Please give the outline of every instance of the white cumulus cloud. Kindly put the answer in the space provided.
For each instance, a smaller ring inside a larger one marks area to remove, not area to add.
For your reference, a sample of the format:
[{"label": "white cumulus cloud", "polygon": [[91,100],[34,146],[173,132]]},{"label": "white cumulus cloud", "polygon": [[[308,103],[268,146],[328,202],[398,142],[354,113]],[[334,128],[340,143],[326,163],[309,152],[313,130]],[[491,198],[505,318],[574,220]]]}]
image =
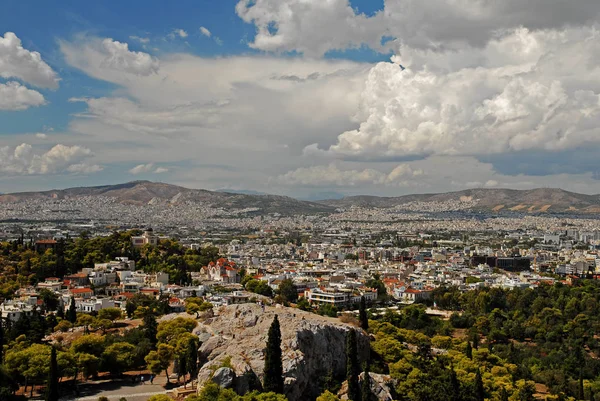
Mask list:
[{"label": "white cumulus cloud", "polygon": [[211,34],[210,30],[203,26],[199,28],[202,35],[206,36],[207,37],[211,37],[212,34]]},{"label": "white cumulus cloud", "polygon": [[523,26],[533,29],[551,29],[580,25],[597,20],[600,13],[600,3],[596,0],[579,0],[576,8],[564,0],[514,0],[492,1],[470,0],[385,0],[383,9],[369,17],[354,10],[349,0],[240,0],[236,6],[236,12],[245,22],[255,24],[257,32],[251,47],[267,51],[295,51],[313,56],[319,56],[331,50],[361,47],[365,45],[377,50],[388,50],[389,46],[382,46],[382,40],[395,37],[398,43],[419,48],[447,48],[466,43],[476,46],[483,46],[499,32]]},{"label": "white cumulus cloud", "polygon": [[490,42],[483,48],[466,47],[459,51],[437,52],[409,49],[393,58],[396,63],[379,63],[369,73],[357,116],[360,128],[342,133],[335,144],[327,148],[330,154],[345,157],[359,157],[369,159],[400,157],[411,155],[477,155],[536,149],[553,151],[574,148],[590,143],[600,143],[600,70],[597,63],[600,52],[600,31],[594,28],[575,28],[562,31],[532,31],[522,28]]},{"label": "white cumulus cloud", "polygon": [[117,71],[121,71],[137,75],[146,76],[157,72],[159,67],[159,62],[147,53],[141,52],[130,51],[127,43],[122,43],[109,38],[102,40],[102,45],[101,49],[105,56],[101,63],[102,67],[106,67]]},{"label": "white cumulus cloud", "polygon": [[0,110],[16,111],[28,109],[30,107],[40,106],[45,104],[46,102],[43,95],[35,90],[29,89],[17,82],[12,81],[5,84],[0,83]]},{"label": "white cumulus cloud", "polygon": [[54,89],[58,88],[60,80],[57,75],[47,63],[43,61],[39,52],[26,50],[23,46],[20,39],[13,32],[6,32],[4,37],[0,36],[0,77],[7,79],[12,78],[16,78],[33,85],[40,87]]},{"label": "white cumulus cloud", "polygon": [[177,37],[184,38],[188,37],[188,34],[185,30],[181,29],[174,29],[167,37],[172,40],[176,38]]},{"label": "white cumulus cloud", "polygon": [[0,172],[11,175],[37,175],[56,174],[68,172],[73,173],[87,173],[96,172],[102,170],[101,166],[89,164],[85,161],[93,156],[91,150],[80,146],[69,146],[58,144],[44,152],[36,152],[32,145],[23,143],[13,148],[6,146],[0,148]]},{"label": "white cumulus cloud", "polygon": [[141,164],[134,167],[129,170],[129,173],[135,175],[153,172],[151,173],[159,174],[164,173],[169,171],[167,168],[163,167],[156,167],[155,169],[155,164],[153,163],[148,163],[146,164]]},{"label": "white cumulus cloud", "polygon": [[377,185],[400,186],[408,185],[418,177],[424,175],[423,170],[413,170],[408,164],[401,164],[394,168],[391,172],[387,173],[374,169],[369,168],[361,170],[346,170],[340,169],[335,163],[333,164],[299,168],[281,175],[277,177],[277,181],[285,185],[320,186],[337,186],[341,187],[363,185]]}]

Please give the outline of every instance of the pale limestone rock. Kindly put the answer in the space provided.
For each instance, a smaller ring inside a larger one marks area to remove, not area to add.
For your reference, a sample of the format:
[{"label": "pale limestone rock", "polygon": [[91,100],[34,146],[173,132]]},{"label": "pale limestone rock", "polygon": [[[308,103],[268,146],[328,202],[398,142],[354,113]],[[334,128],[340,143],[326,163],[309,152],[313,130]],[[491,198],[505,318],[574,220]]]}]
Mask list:
[{"label": "pale limestone rock", "polygon": [[[197,330],[211,334],[210,338],[205,338],[200,348],[200,359],[203,364],[198,376],[199,388],[210,379],[213,372],[220,367],[227,358],[236,376],[233,382],[233,388],[240,393],[256,388],[256,380],[262,381],[267,333],[276,313],[279,317],[282,335],[282,346],[285,393],[290,401],[313,399],[320,394],[324,378],[329,375],[343,379],[346,372],[346,334],[352,326],[342,323],[337,319],[325,317],[291,308],[279,307],[264,307],[254,304],[242,304],[218,308],[218,313],[213,319],[204,322]],[[360,363],[368,356],[368,337],[356,327]]]}]

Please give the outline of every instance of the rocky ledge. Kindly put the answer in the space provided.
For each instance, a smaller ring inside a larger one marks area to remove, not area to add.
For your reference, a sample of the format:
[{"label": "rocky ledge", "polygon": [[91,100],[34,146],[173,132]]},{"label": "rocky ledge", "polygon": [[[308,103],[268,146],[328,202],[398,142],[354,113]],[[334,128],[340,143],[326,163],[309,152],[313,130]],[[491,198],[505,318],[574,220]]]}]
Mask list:
[{"label": "rocky ledge", "polygon": [[[283,366],[285,381],[285,395],[292,401],[315,399],[329,380],[343,381],[346,373],[346,334],[353,327],[336,319],[323,317],[296,309],[283,307],[264,307],[254,304],[242,304],[222,307],[217,310],[214,317],[203,322],[196,330],[202,343],[200,349],[200,357],[203,364],[198,376],[198,389],[211,380],[224,387],[232,388],[240,393],[259,388],[262,381],[267,333],[275,315],[279,315],[282,337]],[[360,362],[365,361],[369,351],[368,338],[360,329],[356,329]]]}]

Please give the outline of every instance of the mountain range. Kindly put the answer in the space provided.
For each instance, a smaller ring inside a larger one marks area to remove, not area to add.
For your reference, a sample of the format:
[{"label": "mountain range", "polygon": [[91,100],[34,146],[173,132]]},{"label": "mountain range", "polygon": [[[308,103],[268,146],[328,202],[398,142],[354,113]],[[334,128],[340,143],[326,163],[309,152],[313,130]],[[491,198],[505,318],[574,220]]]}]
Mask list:
[{"label": "mountain range", "polygon": [[355,196],[311,202],[298,200],[290,197],[276,195],[226,192],[187,188],[170,184],[146,181],[136,181],[122,184],[88,187],[83,187],[37,192],[25,192],[0,195],[0,203],[34,200],[71,199],[83,197],[111,197],[122,203],[140,205],[162,203],[174,204],[188,202],[226,209],[236,209],[255,208],[260,209],[262,213],[301,214],[329,213],[339,208],[346,208],[354,206],[388,208],[404,205],[413,202],[431,203],[462,202],[467,205],[466,209],[502,213],[507,211],[529,213],[600,213],[600,195],[586,195],[553,188],[542,188],[527,190],[499,189],[473,189],[446,193],[405,195],[397,197]]}]

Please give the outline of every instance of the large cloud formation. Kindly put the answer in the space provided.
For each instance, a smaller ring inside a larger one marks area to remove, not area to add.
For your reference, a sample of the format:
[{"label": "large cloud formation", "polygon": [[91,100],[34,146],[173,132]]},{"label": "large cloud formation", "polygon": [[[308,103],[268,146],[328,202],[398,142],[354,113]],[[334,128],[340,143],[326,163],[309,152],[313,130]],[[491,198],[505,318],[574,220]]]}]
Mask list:
[{"label": "large cloud formation", "polygon": [[0,147],[0,172],[12,175],[41,175],[65,173],[75,173],[80,174],[96,172],[102,170],[101,166],[87,163],[87,159],[93,156],[92,152],[86,148],[78,146],[69,146],[58,144],[46,151],[41,153],[36,153],[32,145],[23,143],[13,148],[8,146]]},{"label": "large cloud formation", "polygon": [[600,50],[600,33],[594,26],[560,31],[531,31],[523,27],[492,41],[482,48],[465,47],[458,51],[439,52],[406,48],[389,63],[380,63],[371,70],[362,96],[358,117],[361,122],[359,129],[344,132],[329,149],[330,153],[344,157],[384,158],[412,155],[473,155],[527,150],[531,149],[562,150],[600,142],[600,68],[597,61]]},{"label": "large cloud formation", "polygon": [[514,0],[492,1],[468,0],[385,0],[383,9],[369,17],[354,10],[349,0],[239,0],[235,11],[244,21],[256,25],[257,33],[251,46],[264,51],[294,51],[313,56],[320,56],[331,50],[344,49],[367,45],[374,49],[388,51],[389,47],[381,44],[385,39],[393,38],[404,45],[415,48],[445,48],[466,44],[474,46],[483,46],[500,31],[524,26],[533,29],[552,29],[581,25],[597,20],[600,13],[600,3],[595,0],[578,0],[576,6],[571,2],[560,0]]}]

